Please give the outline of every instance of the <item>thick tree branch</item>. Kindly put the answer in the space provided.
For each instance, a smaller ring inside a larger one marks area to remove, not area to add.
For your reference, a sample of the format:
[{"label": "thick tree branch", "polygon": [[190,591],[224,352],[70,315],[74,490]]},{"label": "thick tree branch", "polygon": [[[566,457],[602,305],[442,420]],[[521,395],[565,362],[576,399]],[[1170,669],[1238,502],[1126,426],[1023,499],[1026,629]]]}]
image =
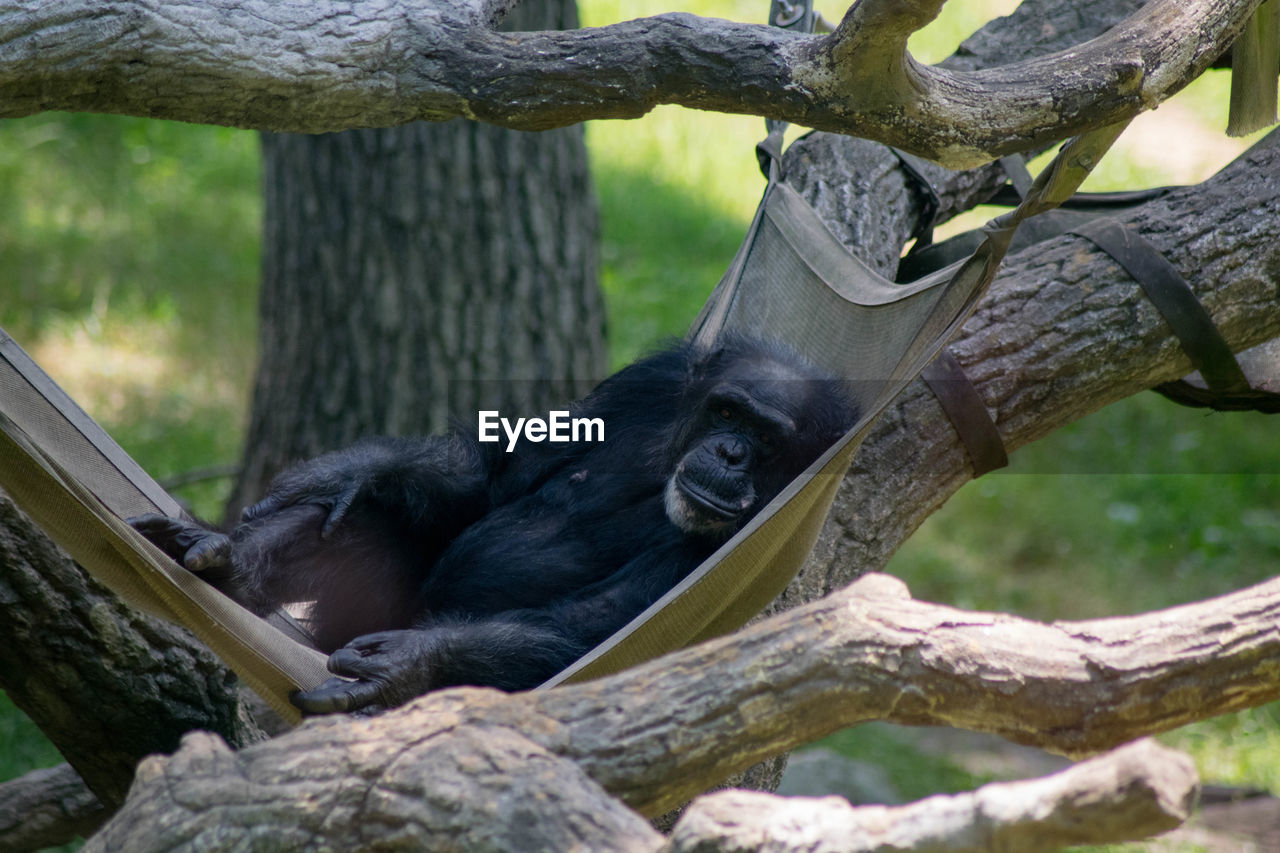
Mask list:
[{"label": "thick tree branch", "polygon": [[91,110],[283,131],[318,132],[466,116],[519,129],[544,129],[594,118],[637,117],[661,102],[732,113],[758,114],[881,141],[953,165],[967,165],[1123,119],[1154,106],[1199,74],[1241,30],[1258,0],[1153,0],[1116,28],[1072,50],[984,71],[958,71],[920,66],[905,53],[905,37],[936,15],[941,0],[862,0],[833,35],[806,37],[770,28],[675,14],[568,32],[502,33],[486,24],[505,4],[417,4],[392,0],[349,0],[319,4],[280,4],[257,0],[216,0],[194,5],[151,0],[124,0],[106,5],[90,0],[55,0],[0,8],[0,116],[13,117],[48,110]]},{"label": "thick tree branch", "polygon": [[668,849],[676,853],[768,850],[772,853],[803,853],[817,849],[850,853],[927,851],[961,853],[1002,850],[1036,853],[1081,844],[1106,844],[1149,837],[1177,827],[1189,817],[1197,789],[1197,774],[1190,758],[1148,740],[1142,740],[1042,779],[988,785],[972,792],[936,797],[903,806],[852,806],[841,797],[787,798],[749,791],[725,791],[696,799],[673,831]]},{"label": "thick tree branch", "polygon": [[186,631],[130,609],[69,559],[0,492],[0,599],[5,609],[0,624],[0,687],[56,741],[58,748],[105,806],[115,808],[125,798],[137,761],[151,752],[175,748],[182,734],[194,728],[211,728],[238,746],[264,737],[245,712],[232,673]]},{"label": "thick tree branch", "polygon": [[0,849],[11,851],[37,850],[69,843],[79,836],[89,837],[110,815],[107,810],[70,765],[63,764],[53,768],[32,771],[21,777],[0,784]]},{"label": "thick tree branch", "polygon": [[[439,708],[443,714],[431,720],[399,718],[404,725],[383,728],[389,717],[371,721],[335,718],[318,721],[275,741],[285,747],[265,763],[265,755],[231,751],[219,737],[205,733],[188,734],[176,755],[146,759],[139,767],[135,787],[125,808],[84,847],[88,851],[168,851],[176,849],[241,849],[263,844],[272,849],[364,849],[532,851],[654,851],[661,845],[661,837],[645,820],[605,792],[572,762],[547,750],[515,727],[480,722],[471,712],[510,700],[491,691],[464,691]],[[462,700],[461,715],[452,706]]]},{"label": "thick tree branch", "polygon": [[1076,757],[1094,753],[1135,738],[1280,697],[1280,675],[1273,663],[1280,650],[1280,580],[1221,598],[1143,616],[1050,625],[1001,614],[972,613],[911,600],[899,581],[874,574],[826,598],[771,619],[730,638],[665,658],[622,677],[552,692],[537,701],[541,711],[568,728],[555,740],[600,783],[644,812],[659,811],[762,756],[800,745],[849,725],[873,720],[979,729]]},{"label": "thick tree branch", "polygon": [[1042,624],[1002,614],[975,613],[914,601],[896,579],[874,574],[823,600],[776,616],[740,634],[696,647],[597,682],[520,695],[473,689],[442,691],[375,719],[322,718],[271,741],[232,753],[215,738],[189,736],[176,756],[145,761],[130,800],[98,840],[107,849],[164,849],[207,826],[266,827],[281,836],[339,847],[353,843],[370,827],[400,827],[407,843],[426,846],[465,825],[489,826],[492,833],[535,832],[501,811],[512,791],[560,789],[566,795],[539,800],[538,831],[579,832],[587,842],[613,833],[644,844],[644,832],[620,810],[592,816],[596,829],[583,828],[583,807],[594,814],[608,799],[592,793],[594,784],[645,814],[658,814],[762,757],[858,722],[876,720],[970,727],[1079,756],[1111,748],[1142,735],[1280,697],[1280,580],[1214,600],[1146,615],[1086,622]]}]

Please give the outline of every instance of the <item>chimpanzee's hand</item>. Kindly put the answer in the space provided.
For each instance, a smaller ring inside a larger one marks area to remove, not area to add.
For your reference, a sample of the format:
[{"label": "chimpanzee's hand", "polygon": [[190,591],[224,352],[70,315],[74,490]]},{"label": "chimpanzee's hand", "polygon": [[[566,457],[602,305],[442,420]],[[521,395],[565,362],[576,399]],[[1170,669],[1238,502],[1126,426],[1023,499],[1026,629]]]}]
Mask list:
[{"label": "chimpanzee's hand", "polygon": [[298,692],[291,697],[294,704],[309,714],[379,710],[400,705],[432,689],[435,653],[438,645],[427,631],[393,630],[361,636],[334,652],[328,660],[328,669],[342,678],[333,678],[311,690]]},{"label": "chimpanzee's hand", "polygon": [[231,568],[231,539],[225,534],[205,528],[193,522],[158,514],[148,514],[127,519],[128,523],[159,548],[190,571],[204,574],[211,579],[215,576],[224,576]]},{"label": "chimpanzee's hand", "polygon": [[339,526],[357,500],[370,494],[379,478],[385,475],[385,469],[367,455],[359,455],[349,450],[326,454],[294,467],[275,478],[266,497],[243,511],[242,522],[251,522],[268,516],[286,507],[301,504],[317,505],[330,510],[321,529],[321,538],[328,538]]}]

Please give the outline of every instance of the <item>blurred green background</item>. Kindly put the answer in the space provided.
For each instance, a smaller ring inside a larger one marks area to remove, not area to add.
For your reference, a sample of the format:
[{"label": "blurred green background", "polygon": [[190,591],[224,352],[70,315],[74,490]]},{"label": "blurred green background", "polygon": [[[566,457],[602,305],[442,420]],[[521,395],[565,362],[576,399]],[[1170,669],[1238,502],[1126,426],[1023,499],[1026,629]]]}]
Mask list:
[{"label": "blurred green background", "polygon": [[[161,478],[238,458],[254,362],[260,218],[258,145],[252,132],[109,116],[51,114],[0,123],[0,323],[153,474]],[[1223,593],[1267,578],[1280,560],[1280,466],[1275,422],[1254,414],[1204,414],[1143,393],[1081,421],[1014,455],[1011,468],[968,485],[920,529],[890,565],[919,598],[1040,618],[1085,618],[1157,608]],[[762,134],[762,120],[660,107],[641,121],[592,123],[586,131],[603,215],[603,284],[608,298],[612,359],[621,366],[652,341],[685,330],[738,245],[763,187],[751,148]],[[1088,184],[1093,190],[1197,182],[1232,160],[1250,141],[1224,137],[1227,78],[1213,71],[1173,100],[1138,120]],[[1280,789],[1280,721],[1273,706],[1200,724],[1163,738],[1195,755],[1205,780]],[[986,779],[913,749],[909,735],[859,739],[856,730],[831,741],[833,748],[883,764],[900,790],[913,796],[977,785]],[[965,35],[1015,3],[951,0],[942,18],[912,42],[917,57],[933,62],[949,54]],[[0,696],[0,780],[60,760],[50,745]],[[584,22],[593,25],[671,10],[659,0],[580,0]],[[699,0],[681,9],[744,21],[761,21],[768,1]],[[230,483],[212,480],[181,492],[200,511],[215,517]],[[978,212],[950,230],[965,229],[985,217]]]}]

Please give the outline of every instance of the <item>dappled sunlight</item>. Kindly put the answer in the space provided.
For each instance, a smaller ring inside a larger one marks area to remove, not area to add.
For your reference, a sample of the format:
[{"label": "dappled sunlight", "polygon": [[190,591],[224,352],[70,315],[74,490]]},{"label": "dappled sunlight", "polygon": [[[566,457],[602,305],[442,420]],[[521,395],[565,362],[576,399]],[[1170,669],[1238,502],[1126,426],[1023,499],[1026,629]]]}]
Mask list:
[{"label": "dappled sunlight", "polygon": [[133,318],[127,323],[102,325],[95,331],[80,323],[56,323],[36,340],[26,345],[33,358],[93,417],[109,426],[137,419],[140,409],[168,408],[170,416],[179,420],[211,405],[227,411],[244,411],[246,394],[243,385],[221,370],[211,370],[180,355],[175,339],[184,332],[181,326],[170,321]]},{"label": "dappled sunlight", "polygon": [[[186,330],[178,322],[135,317],[126,322],[105,323],[100,326],[70,321],[51,323],[35,340],[20,341],[47,373],[154,477],[164,483],[168,478],[215,466],[234,466],[240,456],[252,376],[226,370],[225,365],[193,358],[175,341]],[[229,476],[197,480],[174,494],[200,517],[219,518],[232,485]]]},{"label": "dappled sunlight", "polygon": [[729,116],[668,106],[657,108],[643,118],[634,120],[596,121],[588,125],[587,136],[593,167],[596,171],[620,168],[647,173],[654,182],[685,188],[697,195],[703,204],[742,221],[744,231],[763,192],[765,184],[756,160],[754,146],[765,134],[764,121],[755,116]]},{"label": "dappled sunlight", "polygon": [[1117,142],[1111,152],[1085,182],[1084,190],[1115,190],[1167,185],[1194,184],[1206,180],[1231,162],[1267,132],[1261,131],[1243,138],[1228,137],[1225,132],[1230,90],[1230,71],[1213,70],[1206,73],[1157,108],[1137,116]]}]

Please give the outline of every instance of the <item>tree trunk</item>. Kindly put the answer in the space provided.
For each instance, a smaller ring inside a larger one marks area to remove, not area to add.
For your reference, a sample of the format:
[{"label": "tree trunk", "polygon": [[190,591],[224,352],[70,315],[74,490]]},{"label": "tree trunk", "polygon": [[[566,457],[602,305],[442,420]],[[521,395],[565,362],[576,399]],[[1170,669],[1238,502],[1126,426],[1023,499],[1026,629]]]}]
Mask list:
[{"label": "tree trunk", "polygon": [[[573,398],[603,376],[605,366],[603,301],[597,283],[597,214],[581,126],[536,135],[460,121],[314,136],[264,134],[265,223],[259,366],[242,472],[227,515],[256,500],[281,467],[367,435],[439,432],[452,417],[474,418],[480,408],[532,415]],[[573,0],[523,4],[512,27],[549,29],[577,26]]]}]

